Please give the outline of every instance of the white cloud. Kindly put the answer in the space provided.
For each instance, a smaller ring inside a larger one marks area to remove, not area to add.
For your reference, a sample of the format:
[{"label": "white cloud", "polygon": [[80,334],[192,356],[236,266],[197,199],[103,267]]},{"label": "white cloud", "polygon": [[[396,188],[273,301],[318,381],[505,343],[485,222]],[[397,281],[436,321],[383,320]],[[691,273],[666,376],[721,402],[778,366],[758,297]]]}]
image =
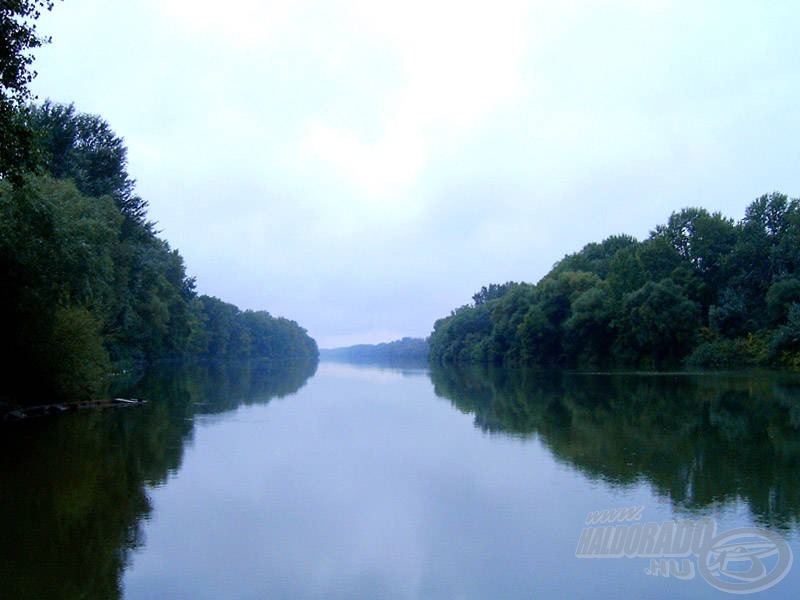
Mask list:
[{"label": "white cloud", "polygon": [[308,130],[307,147],[318,158],[339,170],[350,181],[371,199],[379,200],[385,208],[385,197],[398,187],[407,193],[410,184],[416,180],[425,164],[427,149],[426,141],[420,133],[412,128],[397,126],[390,126],[383,136],[374,143],[365,143],[358,139],[352,132],[320,123],[311,123]]},{"label": "white cloud", "polygon": [[291,27],[306,2],[286,1],[234,0],[222,4],[208,0],[155,0],[149,2],[148,11],[158,15],[167,20],[175,31],[195,39],[212,40],[223,45],[248,50],[264,46],[283,30]]}]

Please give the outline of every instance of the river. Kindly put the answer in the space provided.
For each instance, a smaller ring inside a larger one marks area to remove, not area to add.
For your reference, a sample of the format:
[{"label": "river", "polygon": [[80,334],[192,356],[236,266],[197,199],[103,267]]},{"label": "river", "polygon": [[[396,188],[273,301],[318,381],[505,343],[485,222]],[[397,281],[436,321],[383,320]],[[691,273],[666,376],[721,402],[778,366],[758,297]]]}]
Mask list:
[{"label": "river", "polygon": [[128,384],[125,393],[148,400],[146,405],[81,411],[0,426],[0,597],[80,599],[443,598],[719,598],[764,589],[760,597],[795,598],[800,590],[800,524],[800,376],[786,373],[567,373],[473,367],[446,368],[370,366],[322,362],[272,365],[264,363],[165,365]]}]

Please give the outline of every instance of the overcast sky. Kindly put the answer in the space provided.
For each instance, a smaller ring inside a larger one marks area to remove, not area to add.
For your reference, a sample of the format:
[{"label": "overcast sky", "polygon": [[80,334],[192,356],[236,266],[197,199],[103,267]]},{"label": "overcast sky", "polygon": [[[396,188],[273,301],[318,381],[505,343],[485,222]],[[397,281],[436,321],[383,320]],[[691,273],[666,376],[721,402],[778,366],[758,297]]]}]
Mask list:
[{"label": "overcast sky", "polygon": [[699,205],[739,220],[752,199],[774,190],[800,196],[800,1],[520,1],[354,0],[332,1],[66,0],[40,19],[39,30],[54,42],[37,53],[35,93],[103,117],[127,143],[130,173],[164,237],[183,255],[200,291],[248,309],[263,309],[298,321],[324,347],[428,335],[435,319],[468,302],[480,286],[512,280],[537,281],[564,255],[613,234],[628,233],[641,239],[678,208]]}]

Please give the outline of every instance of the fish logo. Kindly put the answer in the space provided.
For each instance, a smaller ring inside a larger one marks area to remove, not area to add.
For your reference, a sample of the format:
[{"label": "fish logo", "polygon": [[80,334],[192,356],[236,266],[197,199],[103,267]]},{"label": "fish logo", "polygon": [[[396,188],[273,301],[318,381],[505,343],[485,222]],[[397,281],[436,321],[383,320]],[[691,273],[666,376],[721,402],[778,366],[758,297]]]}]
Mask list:
[{"label": "fish logo", "polygon": [[779,535],[766,529],[753,527],[745,527],[725,531],[714,537],[707,543],[698,556],[698,570],[708,583],[723,591],[736,594],[745,594],[758,592],[773,586],[782,580],[791,568],[793,561],[793,553],[786,541]]}]

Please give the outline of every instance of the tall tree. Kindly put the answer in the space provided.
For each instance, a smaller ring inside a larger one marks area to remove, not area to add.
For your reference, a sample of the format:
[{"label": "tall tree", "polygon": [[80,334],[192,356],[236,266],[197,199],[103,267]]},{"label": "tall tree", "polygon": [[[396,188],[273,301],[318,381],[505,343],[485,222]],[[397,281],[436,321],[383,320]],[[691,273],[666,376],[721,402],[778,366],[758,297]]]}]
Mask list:
[{"label": "tall tree", "polygon": [[134,182],[129,176],[127,170],[127,149],[122,138],[118,137],[105,120],[98,116],[77,112],[72,104],[68,105],[53,103],[47,100],[42,105],[30,108],[30,123],[37,133],[37,143],[44,168],[53,176],[60,179],[71,179],[82,193],[90,197],[111,196],[125,217],[135,223],[144,224],[147,203],[134,193]]},{"label": "tall tree", "polygon": [[53,0],[0,0],[0,177],[20,184],[23,173],[33,168],[36,164],[32,132],[29,126],[26,104],[33,98],[28,86],[37,74],[32,69],[33,58],[32,51],[50,41],[38,33],[35,22],[43,10],[52,10]]},{"label": "tall tree", "polygon": [[7,393],[21,397],[85,399],[101,392],[102,376],[109,368],[109,358],[104,348],[101,327],[113,305],[114,277],[113,252],[121,219],[110,198],[91,199],[81,195],[71,183],[44,178],[31,178],[24,185],[13,187],[6,182],[0,182],[0,325],[7,356],[0,364],[0,395]]}]

